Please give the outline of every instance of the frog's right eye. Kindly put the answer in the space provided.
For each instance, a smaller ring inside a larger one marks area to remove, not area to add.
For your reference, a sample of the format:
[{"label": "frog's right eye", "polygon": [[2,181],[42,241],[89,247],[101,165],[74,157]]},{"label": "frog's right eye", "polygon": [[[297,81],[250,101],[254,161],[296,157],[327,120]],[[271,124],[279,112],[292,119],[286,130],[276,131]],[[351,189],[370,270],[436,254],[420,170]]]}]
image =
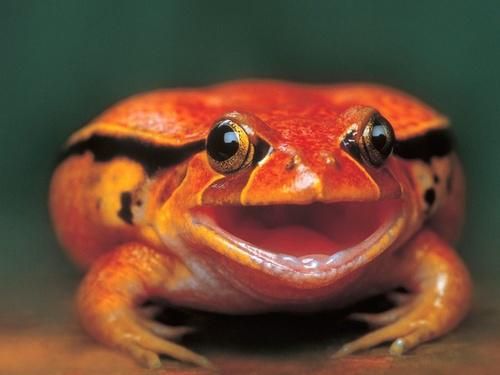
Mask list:
[{"label": "frog's right eye", "polygon": [[223,174],[229,174],[238,171],[251,165],[254,155],[255,150],[249,136],[242,126],[231,119],[223,119],[216,122],[208,135],[206,142],[206,147],[209,163],[214,170]]}]

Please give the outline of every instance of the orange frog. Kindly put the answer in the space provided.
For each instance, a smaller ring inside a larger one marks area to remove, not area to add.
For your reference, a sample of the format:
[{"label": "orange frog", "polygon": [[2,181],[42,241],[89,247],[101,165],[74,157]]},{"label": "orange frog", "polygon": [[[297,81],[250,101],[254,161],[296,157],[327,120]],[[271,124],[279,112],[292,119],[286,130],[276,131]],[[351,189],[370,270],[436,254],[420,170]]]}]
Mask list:
[{"label": "orange frog", "polygon": [[141,304],[152,297],[165,299],[171,304],[221,313],[242,314],[275,311],[311,311],[344,307],[361,299],[403,287],[410,293],[394,296],[396,308],[377,314],[353,314],[377,329],[339,349],[336,355],[345,355],[391,341],[390,352],[397,355],[448,332],[458,324],[469,309],[471,290],[469,273],[451,245],[459,233],[463,218],[464,182],[459,161],[452,148],[447,119],[417,99],[391,88],[367,84],[346,84],[318,86],[269,81],[243,81],[196,89],[163,90],[135,96],[114,106],[70,138],[50,184],[50,207],[58,238],[77,264],[89,270],[79,289],[76,303],[80,319],[87,331],[100,342],[120,349],[147,367],[160,367],[159,354],[207,367],[208,360],[171,341],[188,331],[188,327],[167,326],[138,314]]}]

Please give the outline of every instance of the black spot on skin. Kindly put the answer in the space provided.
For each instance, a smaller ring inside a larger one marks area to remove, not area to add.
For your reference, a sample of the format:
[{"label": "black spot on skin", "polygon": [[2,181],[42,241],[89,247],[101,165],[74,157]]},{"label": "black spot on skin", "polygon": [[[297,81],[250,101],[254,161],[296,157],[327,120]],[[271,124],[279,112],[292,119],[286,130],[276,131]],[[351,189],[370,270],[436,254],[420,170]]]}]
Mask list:
[{"label": "black spot on skin", "polygon": [[138,199],[135,203],[138,207],[142,206],[143,203],[141,199]]},{"label": "black spot on skin", "polygon": [[429,207],[431,207],[434,203],[436,198],[436,194],[434,189],[432,188],[428,188],[425,192],[424,196],[425,200]]},{"label": "black spot on skin", "polygon": [[432,157],[442,157],[447,155],[452,151],[453,145],[451,133],[448,129],[434,129],[424,134],[424,135],[404,140],[397,141],[394,147],[394,153],[398,156],[407,159],[420,159],[427,163],[430,163]]},{"label": "black spot on skin", "polygon": [[141,164],[148,175],[150,176],[157,172],[158,170],[176,165],[194,154],[204,149],[204,141],[202,140],[177,147],[173,146],[165,146],[152,144],[132,137],[119,138],[104,135],[94,134],[89,138],[70,145],[62,154],[59,159],[60,162],[73,155],[80,155],[88,151],[92,152],[95,162],[106,162],[121,156],[126,157]]},{"label": "black spot on skin", "polygon": [[294,155],[294,156],[290,158],[289,162],[286,164],[285,168],[287,171],[291,171],[291,170],[295,169],[300,162],[300,157],[299,159],[298,155]]},{"label": "black spot on skin", "polygon": [[439,176],[438,175],[434,175],[434,183],[437,184],[440,182]]},{"label": "black spot on skin", "polygon": [[132,198],[132,194],[129,192],[122,192],[120,197],[121,207],[117,214],[122,220],[131,225],[133,224],[133,215],[131,210]]},{"label": "black spot on skin", "polygon": [[98,198],[95,203],[95,206],[97,210],[100,210],[101,204],[101,198]]}]

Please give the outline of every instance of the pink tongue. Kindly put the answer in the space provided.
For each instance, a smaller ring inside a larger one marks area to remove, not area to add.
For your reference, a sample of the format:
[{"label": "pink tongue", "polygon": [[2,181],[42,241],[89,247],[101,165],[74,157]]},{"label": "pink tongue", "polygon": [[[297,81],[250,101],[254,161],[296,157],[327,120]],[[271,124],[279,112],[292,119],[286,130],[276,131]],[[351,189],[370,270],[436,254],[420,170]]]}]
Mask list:
[{"label": "pink tongue", "polygon": [[332,255],[336,250],[340,248],[334,241],[318,232],[302,226],[293,225],[276,228],[255,228],[251,229],[251,234],[252,242],[258,246],[272,252],[283,253],[299,257],[311,254],[319,254]]}]

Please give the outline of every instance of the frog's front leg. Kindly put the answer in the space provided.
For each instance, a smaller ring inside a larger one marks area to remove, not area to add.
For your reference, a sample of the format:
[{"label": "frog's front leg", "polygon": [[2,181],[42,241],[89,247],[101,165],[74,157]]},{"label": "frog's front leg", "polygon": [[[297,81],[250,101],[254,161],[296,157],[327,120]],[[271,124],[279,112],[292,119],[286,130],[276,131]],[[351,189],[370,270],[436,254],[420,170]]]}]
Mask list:
[{"label": "frog's front leg", "polygon": [[168,296],[169,291],[183,274],[183,266],[176,260],[164,254],[138,243],[129,243],[118,247],[94,264],[86,276],[80,287],[77,299],[78,312],[84,327],[98,340],[108,345],[119,349],[129,354],[142,364],[150,368],[159,367],[161,363],[159,357],[160,353],[176,359],[206,367],[210,367],[208,360],[164,338],[173,338],[187,332],[185,327],[171,327],[149,320],[139,313],[137,309],[141,302],[152,296]]},{"label": "frog's front leg", "polygon": [[382,327],[356,340],[345,345],[337,352],[335,356],[343,356],[361,350],[370,348],[387,341],[393,341],[390,350],[391,354],[399,355],[420,344],[440,336],[454,328],[463,318],[469,309],[471,293],[471,280],[467,270],[453,248],[432,231],[424,230],[413,238],[403,249],[394,255],[394,262],[388,262],[392,270],[387,270],[387,274],[394,275],[393,285],[407,287],[413,298],[403,300],[401,304],[393,309],[379,314],[356,314],[355,318],[366,322],[374,326]]}]

